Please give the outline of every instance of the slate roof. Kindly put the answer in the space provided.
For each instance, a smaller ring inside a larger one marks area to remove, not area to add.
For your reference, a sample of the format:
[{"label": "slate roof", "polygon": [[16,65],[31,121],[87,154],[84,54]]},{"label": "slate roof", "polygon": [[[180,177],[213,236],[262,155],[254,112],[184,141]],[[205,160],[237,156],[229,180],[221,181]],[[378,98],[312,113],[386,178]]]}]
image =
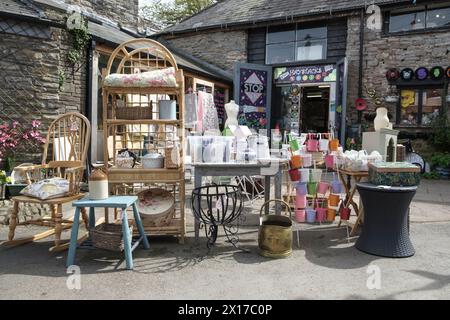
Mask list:
[{"label": "slate roof", "polygon": [[178,33],[213,28],[221,28],[233,25],[247,25],[265,21],[288,20],[297,17],[324,14],[330,14],[357,9],[373,4],[383,5],[399,3],[410,3],[413,1],[389,0],[222,0],[173,26],[167,28],[159,34]]},{"label": "slate roof", "polygon": [[0,12],[14,15],[40,19],[40,18],[44,18],[44,13],[40,10],[30,2],[26,0],[0,0]]}]

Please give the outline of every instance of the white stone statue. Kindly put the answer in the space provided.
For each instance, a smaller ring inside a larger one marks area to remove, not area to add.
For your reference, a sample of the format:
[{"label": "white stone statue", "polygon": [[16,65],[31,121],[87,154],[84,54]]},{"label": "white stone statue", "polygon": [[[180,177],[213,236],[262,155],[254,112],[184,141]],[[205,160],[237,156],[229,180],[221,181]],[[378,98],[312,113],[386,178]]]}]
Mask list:
[{"label": "white stone statue", "polygon": [[239,110],[239,105],[236,104],[234,100],[231,100],[229,103],[225,104],[225,110],[227,115],[227,119],[225,123],[225,128],[226,128],[230,125],[238,126],[238,119],[237,121]]},{"label": "white stone statue", "polygon": [[375,119],[374,120],[374,127],[376,132],[377,132],[384,128],[389,128],[390,124],[390,122],[388,116],[388,112],[387,108],[381,107],[379,107],[376,111],[377,114]]}]

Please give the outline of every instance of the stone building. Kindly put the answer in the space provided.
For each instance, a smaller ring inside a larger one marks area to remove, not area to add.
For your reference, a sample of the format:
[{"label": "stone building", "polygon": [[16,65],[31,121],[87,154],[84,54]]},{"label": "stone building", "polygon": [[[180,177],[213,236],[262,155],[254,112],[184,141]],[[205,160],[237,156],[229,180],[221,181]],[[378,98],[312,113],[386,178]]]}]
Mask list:
[{"label": "stone building", "polygon": [[[102,72],[105,68],[110,55],[117,45],[134,38],[145,37],[157,31],[146,20],[145,28],[138,15],[138,0],[1,0],[0,5],[0,122],[16,120],[22,123],[30,123],[35,118],[43,123],[42,130],[44,134],[50,122],[59,115],[71,111],[79,111],[88,117],[93,127],[90,158],[91,161],[102,160],[102,126],[101,89]],[[232,77],[228,73],[217,67],[179,50],[175,51],[175,59],[191,81],[212,83],[216,82],[225,93],[231,85]],[[69,56],[74,48],[75,36],[69,31],[68,22],[76,21],[79,13],[87,23],[87,31],[90,38],[75,61],[70,61]],[[26,154],[17,155],[17,162],[40,161],[41,150],[37,147]]]},{"label": "stone building", "polygon": [[[383,105],[388,108],[394,127],[401,131],[401,136],[417,138],[428,132],[431,119],[447,107],[450,58],[450,1],[401,1],[379,0],[372,1],[276,0],[272,1],[252,0],[224,0],[154,36],[167,42],[172,47],[180,49],[228,71],[233,71],[237,62],[249,63],[252,67],[272,73],[272,80],[268,84],[271,89],[271,126],[279,125],[287,129],[298,124],[303,131],[327,131],[334,128],[344,142],[344,137],[371,125],[377,106]],[[359,97],[366,100],[367,108],[362,112],[357,110],[356,101]],[[403,78],[397,72],[407,72],[411,70],[421,73],[411,79]],[[238,87],[235,82],[235,98],[239,99]],[[393,78],[388,79],[386,73],[393,70]]]}]

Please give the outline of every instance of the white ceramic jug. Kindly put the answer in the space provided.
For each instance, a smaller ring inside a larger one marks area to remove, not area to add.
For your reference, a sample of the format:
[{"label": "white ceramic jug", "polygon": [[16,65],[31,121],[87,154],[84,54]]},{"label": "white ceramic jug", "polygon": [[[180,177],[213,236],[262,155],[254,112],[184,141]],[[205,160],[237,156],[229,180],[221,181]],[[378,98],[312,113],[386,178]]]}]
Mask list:
[{"label": "white ceramic jug", "polygon": [[383,128],[388,128],[390,123],[388,116],[388,111],[386,108],[382,107],[381,107],[376,110],[376,114],[377,113],[375,120],[374,118],[374,123],[375,131],[379,131]]}]

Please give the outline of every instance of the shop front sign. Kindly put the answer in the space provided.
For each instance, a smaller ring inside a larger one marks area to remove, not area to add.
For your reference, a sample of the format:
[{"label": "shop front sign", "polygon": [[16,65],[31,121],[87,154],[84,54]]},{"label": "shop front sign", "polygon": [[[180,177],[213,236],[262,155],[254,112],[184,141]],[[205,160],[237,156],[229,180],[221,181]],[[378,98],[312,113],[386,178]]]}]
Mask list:
[{"label": "shop front sign", "polygon": [[415,79],[419,81],[424,81],[430,79],[434,81],[438,81],[444,79],[444,77],[450,78],[450,66],[446,69],[440,66],[436,66],[430,69],[424,67],[420,67],[415,70],[409,68],[405,68],[401,70],[394,68],[387,70],[386,77],[389,82],[394,82],[400,79],[404,81],[409,81]]},{"label": "shop front sign", "polygon": [[320,65],[318,66],[311,66],[289,67],[285,67],[275,68],[274,73],[274,82],[279,84],[284,83],[294,83],[298,84],[309,83],[332,82],[336,82],[336,77],[337,71],[335,65]]}]

